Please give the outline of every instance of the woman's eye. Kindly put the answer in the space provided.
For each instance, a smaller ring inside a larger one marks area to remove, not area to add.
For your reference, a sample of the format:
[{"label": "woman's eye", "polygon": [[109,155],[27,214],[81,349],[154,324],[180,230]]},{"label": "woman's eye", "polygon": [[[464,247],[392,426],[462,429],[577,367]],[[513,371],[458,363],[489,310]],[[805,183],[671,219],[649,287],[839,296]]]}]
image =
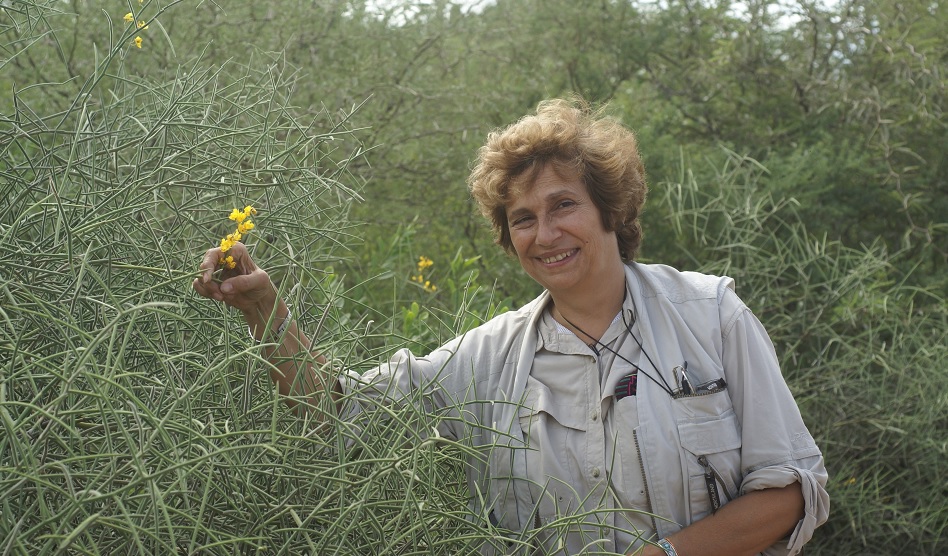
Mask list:
[{"label": "woman's eye", "polygon": [[516,219],[512,222],[512,226],[517,227],[523,227],[523,226],[528,224],[530,220],[530,217],[521,217]]}]

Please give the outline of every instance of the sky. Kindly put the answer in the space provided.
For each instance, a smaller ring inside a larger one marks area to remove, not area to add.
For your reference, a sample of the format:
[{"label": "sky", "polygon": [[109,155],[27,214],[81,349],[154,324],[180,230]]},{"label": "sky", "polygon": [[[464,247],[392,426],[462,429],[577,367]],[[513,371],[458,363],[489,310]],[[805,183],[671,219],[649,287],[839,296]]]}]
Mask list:
[{"label": "sky", "polygon": [[[450,4],[460,5],[464,11],[471,11],[478,12],[486,6],[494,3],[494,0],[450,0]],[[375,8],[382,12],[392,7],[401,3],[399,0],[368,0],[367,5],[371,8]],[[414,4],[424,4],[431,5],[435,3],[433,0],[415,0]],[[402,19],[410,17],[410,13],[407,13],[396,19]]]}]

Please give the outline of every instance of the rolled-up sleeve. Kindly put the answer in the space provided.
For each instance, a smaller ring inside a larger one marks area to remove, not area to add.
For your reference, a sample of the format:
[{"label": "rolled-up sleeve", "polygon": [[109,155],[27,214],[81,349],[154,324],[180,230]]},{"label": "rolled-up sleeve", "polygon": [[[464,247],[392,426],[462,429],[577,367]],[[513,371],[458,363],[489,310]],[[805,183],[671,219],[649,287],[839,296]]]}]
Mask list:
[{"label": "rolled-up sleeve", "polygon": [[[411,405],[426,415],[442,417],[434,420],[440,436],[456,440],[459,436],[457,419],[442,419],[457,416],[444,413],[456,413],[457,401],[453,399],[450,392],[442,383],[450,373],[447,367],[453,353],[449,346],[445,346],[424,357],[418,357],[406,349],[400,349],[386,362],[361,374],[350,369],[340,374],[339,381],[343,395],[343,408],[341,416],[344,422],[355,423],[368,412],[383,406],[390,408],[406,405]],[[414,431],[424,438],[431,430],[427,429]]]},{"label": "rolled-up sleeve", "polygon": [[812,537],[816,528],[827,521],[830,503],[826,487],[828,476],[821,451],[804,423],[798,407],[780,371],[777,356],[769,336],[761,323],[730,290],[722,301],[723,315],[731,315],[722,325],[724,340],[724,364],[729,390],[742,430],[741,470],[743,478],[740,489],[741,493],[770,488],[779,488],[798,483],[804,499],[804,515],[788,538],[763,553],[769,555],[796,555]]}]

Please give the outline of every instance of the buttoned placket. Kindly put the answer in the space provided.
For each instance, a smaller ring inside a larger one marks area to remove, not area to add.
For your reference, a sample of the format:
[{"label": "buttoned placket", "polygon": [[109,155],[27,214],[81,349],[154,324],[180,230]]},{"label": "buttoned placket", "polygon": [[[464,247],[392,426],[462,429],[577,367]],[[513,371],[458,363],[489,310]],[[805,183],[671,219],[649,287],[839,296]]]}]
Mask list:
[{"label": "buttoned placket", "polygon": [[[615,513],[616,502],[609,486],[611,479],[610,465],[615,459],[606,451],[609,446],[615,452],[616,446],[614,441],[606,442],[608,412],[611,408],[611,396],[603,392],[615,360],[615,355],[610,351],[600,347],[598,356],[594,357],[595,365],[595,372],[587,373],[592,383],[587,398],[589,405],[589,421],[587,429],[590,440],[588,456],[592,468],[590,473],[592,488],[590,492],[591,499],[599,500],[599,508],[604,511],[599,517],[600,522],[604,524],[603,536],[612,539],[611,549],[615,551]],[[617,336],[607,340],[606,346],[612,347],[616,344]]]},{"label": "buttoned placket", "polygon": [[[567,419],[561,424],[572,422],[583,429],[580,443],[552,444],[540,445],[540,452],[527,452],[528,459],[537,459],[527,468],[536,473],[531,479],[536,488],[533,492],[535,502],[543,498],[559,505],[554,514],[548,505],[539,523],[548,523],[548,519],[577,512],[595,512],[586,521],[582,546],[596,540],[598,549],[613,551],[624,548],[635,538],[623,533],[621,547],[617,547],[616,524],[619,520],[615,512],[629,483],[630,473],[638,473],[637,458],[623,458],[618,450],[633,435],[615,420],[619,417],[610,414],[614,409],[613,393],[618,379],[632,371],[632,365],[618,358],[608,349],[600,347],[597,354],[569,331],[555,325],[551,319],[543,324],[533,371],[529,380],[538,383],[531,386],[546,402],[533,398],[538,411],[541,406],[552,412],[551,417]],[[618,319],[609,328],[601,341],[612,349],[621,349],[626,360],[633,355],[621,340],[625,334],[624,322]],[[560,469],[564,474],[546,475],[546,464],[557,467],[561,457],[574,461],[577,466],[570,475],[569,466]],[[527,434],[540,423],[531,419],[520,423]],[[613,465],[622,466],[622,472],[614,479]],[[545,497],[555,494],[542,487],[545,483],[556,493],[556,499]],[[627,515],[621,519],[623,528],[628,528],[629,523]],[[574,495],[561,490],[563,484],[564,480]],[[631,462],[623,460],[633,459],[634,469],[624,470]],[[535,431],[545,438],[542,428]]]},{"label": "buttoned placket", "polygon": [[[600,346],[597,361],[601,386],[598,409],[598,419],[602,426],[598,428],[603,438],[603,448],[599,453],[603,461],[603,469],[613,469],[605,478],[602,488],[607,489],[607,496],[603,496],[603,506],[608,505],[609,510],[646,498],[637,454],[633,457],[628,451],[635,451],[634,439],[630,433],[637,425],[635,406],[621,414],[616,412],[615,388],[621,378],[636,370],[630,361],[635,361],[639,353],[637,344],[629,340],[625,320],[613,323],[602,340],[606,347]],[[619,516],[613,511],[609,511],[603,521],[610,527],[609,532],[615,544],[614,550],[623,550],[636,539],[634,535],[623,534],[621,546],[615,532]],[[625,515],[618,527],[624,529],[634,526],[636,530],[647,529],[646,520],[636,521],[638,516]],[[636,396],[630,396],[624,404],[637,403]],[[622,473],[615,473],[614,465],[622,468]],[[624,450],[625,456],[620,455],[620,449]],[[617,356],[615,351],[621,352],[622,357]]]}]

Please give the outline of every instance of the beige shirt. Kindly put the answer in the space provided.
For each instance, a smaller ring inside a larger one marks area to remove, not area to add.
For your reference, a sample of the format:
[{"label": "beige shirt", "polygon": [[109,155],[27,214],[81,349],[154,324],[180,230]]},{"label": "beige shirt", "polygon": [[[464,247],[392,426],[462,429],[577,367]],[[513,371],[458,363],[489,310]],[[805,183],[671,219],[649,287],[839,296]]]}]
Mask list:
[{"label": "beige shirt", "polygon": [[[762,325],[737,296],[731,279],[678,271],[667,266],[632,263],[625,268],[630,295],[625,305],[635,305],[638,322],[632,330],[648,354],[628,358],[646,372],[671,381],[674,369],[685,362],[695,387],[726,382],[726,387],[705,388],[693,396],[670,395],[661,383],[639,376],[637,400],[638,424],[631,433],[635,443],[623,442],[628,422],[616,420],[617,435],[603,431],[603,439],[612,438],[624,462],[630,445],[638,449],[657,536],[668,536],[711,513],[702,457],[716,469],[723,500],[757,490],[797,484],[803,493],[805,514],[791,535],[762,551],[768,556],[794,556],[828,517],[827,474],[821,454],[781,376],[776,353]],[[387,363],[360,375],[352,370],[341,376],[346,420],[340,422],[340,435],[355,439],[381,415],[388,416],[392,411],[365,412],[374,406],[408,403],[425,410],[436,420],[438,435],[469,445],[486,457],[470,457],[466,469],[473,519],[484,518],[497,534],[480,547],[484,553],[507,553],[521,546],[517,541],[535,539],[538,514],[536,498],[529,481],[526,444],[522,416],[528,426],[537,410],[522,410],[522,406],[555,408],[541,387],[526,391],[536,358],[540,324],[551,298],[547,292],[518,310],[509,311],[451,341],[422,358],[403,348]],[[615,475],[629,467],[612,465],[612,484],[627,484]],[[545,475],[573,480],[571,473]],[[552,497],[544,496],[539,503],[550,505]]]},{"label": "beige shirt", "polygon": [[[641,539],[655,538],[651,520],[644,512],[650,512],[641,464],[632,432],[638,424],[636,395],[616,400],[614,394],[618,381],[634,371],[632,365],[601,346],[598,355],[574,334],[554,320],[547,310],[538,324],[539,335],[534,363],[526,387],[527,404],[519,411],[520,423],[528,448],[526,454],[528,475],[534,500],[540,502],[537,522],[549,528],[542,547],[542,554],[574,554],[599,551],[624,553],[643,545]],[[599,341],[631,361],[637,361],[640,348],[629,335],[620,313]]]}]

